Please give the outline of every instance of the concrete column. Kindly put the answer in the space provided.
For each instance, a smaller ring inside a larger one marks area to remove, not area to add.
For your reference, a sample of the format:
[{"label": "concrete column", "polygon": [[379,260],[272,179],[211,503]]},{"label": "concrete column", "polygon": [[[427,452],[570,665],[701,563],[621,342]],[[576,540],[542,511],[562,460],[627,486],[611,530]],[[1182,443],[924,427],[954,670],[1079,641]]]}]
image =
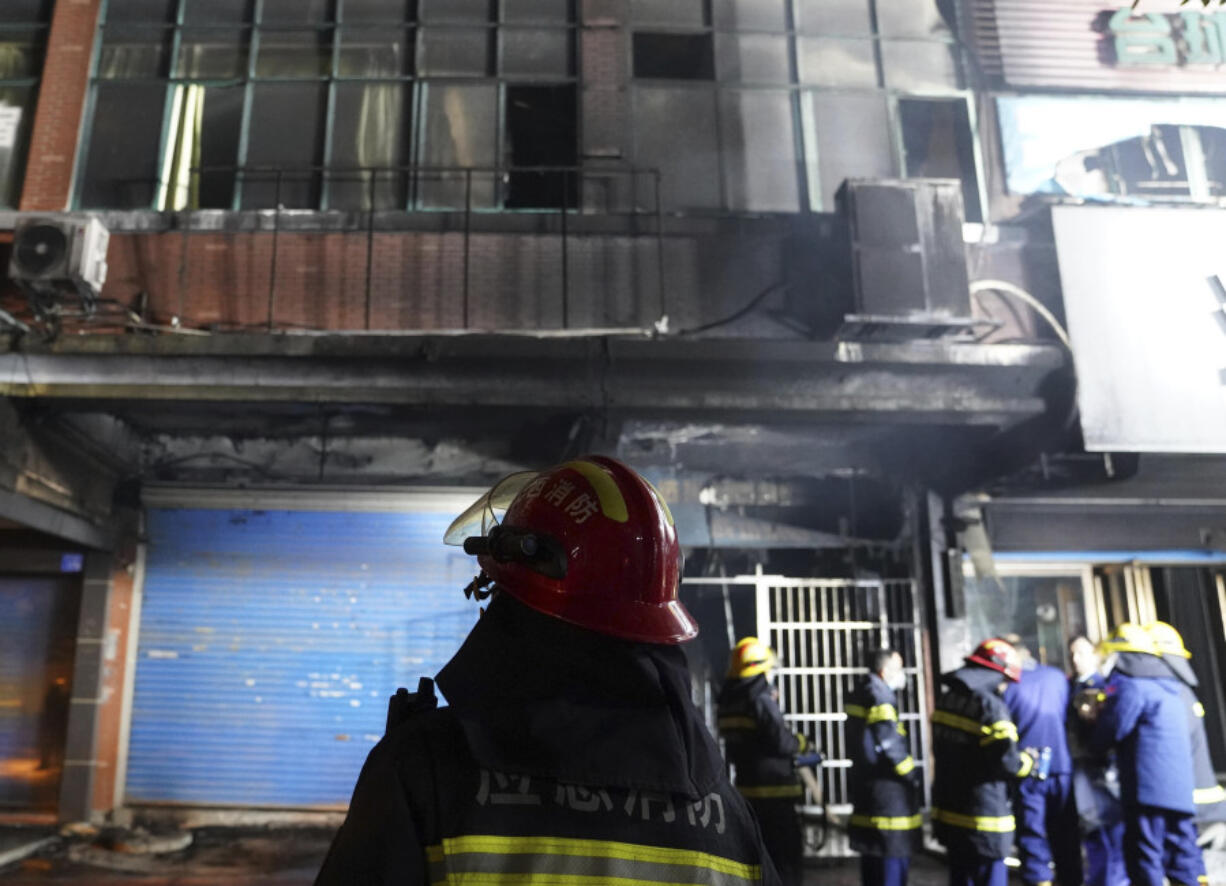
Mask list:
[{"label": "concrete column", "polygon": [[112,579],[112,554],[103,552],[91,552],[86,555],[77,638],[64,764],[60,789],[59,815],[60,821],[89,821],[93,809],[94,787],[98,765],[98,723],[102,692],[105,641]]}]

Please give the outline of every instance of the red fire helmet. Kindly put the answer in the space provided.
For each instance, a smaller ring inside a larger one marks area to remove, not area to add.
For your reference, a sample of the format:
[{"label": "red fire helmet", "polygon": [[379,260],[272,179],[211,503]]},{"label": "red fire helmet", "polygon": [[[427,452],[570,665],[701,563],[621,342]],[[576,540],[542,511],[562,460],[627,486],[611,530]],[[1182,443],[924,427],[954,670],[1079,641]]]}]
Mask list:
[{"label": "red fire helmet", "polygon": [[[627,465],[607,456],[587,455],[535,474],[515,474],[498,484],[453,523],[445,540],[476,554],[483,571],[497,587],[533,609],[593,631],[636,642],[675,644],[697,636],[697,624],[677,598],[682,558],[671,511],[653,486]],[[493,526],[499,508],[506,507],[505,516]]]},{"label": "red fire helmet", "polygon": [[1010,680],[1016,682],[1020,680],[1022,668],[1020,655],[1012,645],[1000,638],[994,638],[983,641],[965,660],[967,663],[974,664],[1000,672]]}]

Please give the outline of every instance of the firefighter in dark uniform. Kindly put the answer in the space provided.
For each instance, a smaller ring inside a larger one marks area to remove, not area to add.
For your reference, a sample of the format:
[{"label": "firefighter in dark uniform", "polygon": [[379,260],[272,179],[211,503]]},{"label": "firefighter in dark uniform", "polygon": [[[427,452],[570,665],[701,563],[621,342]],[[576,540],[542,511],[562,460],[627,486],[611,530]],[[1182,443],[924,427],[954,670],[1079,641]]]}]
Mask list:
[{"label": "firefighter in dark uniform", "polygon": [[758,817],[767,847],[782,880],[788,886],[801,883],[803,872],[803,834],[795,807],[802,799],[803,791],[794,760],[810,747],[806,737],[790,729],[780,709],[768,677],[776,661],[774,651],[754,637],[747,637],[738,642],[732,653],[728,674],[717,701],[717,721],[729,761],[735,768],[736,789],[746,798]]},{"label": "firefighter in dark uniform", "polygon": [[965,660],[965,666],[942,677],[943,690],[932,716],[934,772],[931,813],[934,836],[947,847],[950,886],[1007,886],[1007,871],[1004,861],[1011,851],[1016,826],[1009,791],[1014,781],[1031,776],[1035,767],[1035,755],[1017,748],[1017,729],[1001,696],[1007,683],[1019,680],[1022,665],[1015,649],[1002,639],[994,638],[983,642]]},{"label": "firefighter in dark uniform", "polygon": [[1073,790],[1085,854],[1084,880],[1087,886],[1123,886],[1128,882],[1123,853],[1124,827],[1120,804],[1118,774],[1113,753],[1097,753],[1090,750],[1094,724],[1083,719],[1079,712],[1096,707],[1107,683],[1099,670],[1101,659],[1093,643],[1082,634],[1070,641],[1069,648],[1074,674],[1070,679],[1070,708],[1067,721],[1067,734],[1073,766]]},{"label": "firefighter in dark uniform", "polygon": [[1149,634],[1138,625],[1122,623],[1101,647],[1109,655],[1104,667],[1110,671],[1101,708],[1097,712],[1092,741],[1096,749],[1116,748],[1125,818],[1125,861],[1132,886],[1162,886],[1165,878],[1184,886],[1206,882],[1204,863],[1196,841],[1193,762],[1187,714],[1179,682],[1159,654]]},{"label": "firefighter in dark uniform", "polygon": [[1180,692],[1187,714],[1194,767],[1194,801],[1197,823],[1203,825],[1226,821],[1226,791],[1218,784],[1210,753],[1204,721],[1205,710],[1196,693],[1199,681],[1190,664],[1191,655],[1178,631],[1166,622],[1154,622],[1146,628],[1158,651],[1181,684]]},{"label": "firefighter in dark uniform", "polygon": [[467,592],[490,603],[459,651],[437,677],[450,707],[435,708],[429,690],[372,750],[357,781],[348,814],[316,879],[316,884],[428,884],[444,882],[661,882],[778,883],[751,812],[729,783],[716,745],[690,698],[690,678],[679,643],[696,636],[696,625],[677,597],[681,556],[671,516],[655,489],[622,462],[600,456],[587,456],[535,475],[507,477],[456,521],[446,536],[477,555],[482,571]]},{"label": "firefighter in dark uniform", "polygon": [[1066,735],[1069,689],[1067,677],[1059,669],[1035,662],[1023,644],[1012,642],[1022,660],[1021,680],[1009,685],[1003,696],[1017,729],[1019,745],[1050,750],[1049,768],[1044,779],[1027,779],[1019,784],[1014,800],[1022,881],[1030,886],[1051,886],[1053,878],[1063,886],[1081,886],[1082,868],[1077,809],[1072,789],[1072,764]]},{"label": "firefighter in dark uniform", "polygon": [[850,791],[853,807],[849,830],[851,847],[860,854],[861,886],[906,886],[910,859],[921,831],[919,775],[906,732],[899,719],[896,693],[907,685],[901,654],[894,650],[874,651],[870,661],[870,673],[861,679],[845,705],[847,748],[851,758]]}]

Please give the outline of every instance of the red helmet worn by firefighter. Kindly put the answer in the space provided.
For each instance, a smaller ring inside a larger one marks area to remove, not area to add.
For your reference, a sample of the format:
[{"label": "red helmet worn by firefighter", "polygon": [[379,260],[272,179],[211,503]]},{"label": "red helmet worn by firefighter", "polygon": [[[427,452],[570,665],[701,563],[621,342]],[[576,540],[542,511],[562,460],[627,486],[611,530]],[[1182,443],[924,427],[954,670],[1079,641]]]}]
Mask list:
[{"label": "red helmet worn by firefighter", "polygon": [[650,483],[617,459],[590,454],[537,473],[514,474],[501,481],[452,523],[444,541],[463,545],[466,552],[477,555],[482,572],[469,590],[490,584],[533,609],[590,630],[635,642],[675,644],[697,636],[697,624],[678,599],[681,559],[676,529],[666,503]]},{"label": "red helmet worn by firefighter", "polygon": [[1011,681],[1016,682],[1021,681],[1022,663],[1020,655],[1012,645],[1000,638],[992,638],[982,642],[965,660],[968,664],[973,664],[1000,672]]}]

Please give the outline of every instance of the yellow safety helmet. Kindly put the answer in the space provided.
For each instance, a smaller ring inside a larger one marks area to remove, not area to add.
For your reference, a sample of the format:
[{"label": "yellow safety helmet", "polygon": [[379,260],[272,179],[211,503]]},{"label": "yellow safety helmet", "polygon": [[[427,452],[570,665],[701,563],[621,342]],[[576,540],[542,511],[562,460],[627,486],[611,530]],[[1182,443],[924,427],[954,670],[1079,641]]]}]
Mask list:
[{"label": "yellow safety helmet", "polygon": [[1156,621],[1146,626],[1146,630],[1157,649],[1158,653],[1164,655],[1175,655],[1187,659],[1192,657],[1191,652],[1187,649],[1179,632],[1171,624],[1160,621]]},{"label": "yellow safety helmet", "polygon": [[755,637],[745,637],[738,642],[732,652],[728,673],[729,678],[746,678],[762,674],[770,670],[777,662],[776,656],[772,649]]},{"label": "yellow safety helmet", "polygon": [[1149,632],[1139,625],[1131,622],[1124,622],[1117,626],[1105,640],[1100,644],[1100,653],[1104,655],[1114,652],[1127,652],[1151,654],[1156,656],[1161,654]]}]

